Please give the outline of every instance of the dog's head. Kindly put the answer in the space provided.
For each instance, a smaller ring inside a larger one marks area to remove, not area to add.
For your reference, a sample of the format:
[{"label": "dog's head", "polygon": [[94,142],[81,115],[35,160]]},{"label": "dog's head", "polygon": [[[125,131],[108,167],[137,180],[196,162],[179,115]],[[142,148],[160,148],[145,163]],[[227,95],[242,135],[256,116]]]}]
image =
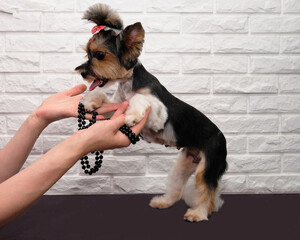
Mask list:
[{"label": "dog's head", "polygon": [[122,21],[117,13],[108,6],[104,4],[95,4],[89,8],[84,14],[83,18],[98,24],[92,29],[92,34],[94,34],[87,44],[85,50],[87,54],[88,60],[84,63],[74,69],[79,72],[85,80],[92,83],[89,90],[93,90],[97,86],[102,87],[109,81],[113,81],[119,79],[126,79],[131,77],[133,72],[133,68],[137,62],[143,46],[145,32],[140,22],[127,26],[124,30]]}]

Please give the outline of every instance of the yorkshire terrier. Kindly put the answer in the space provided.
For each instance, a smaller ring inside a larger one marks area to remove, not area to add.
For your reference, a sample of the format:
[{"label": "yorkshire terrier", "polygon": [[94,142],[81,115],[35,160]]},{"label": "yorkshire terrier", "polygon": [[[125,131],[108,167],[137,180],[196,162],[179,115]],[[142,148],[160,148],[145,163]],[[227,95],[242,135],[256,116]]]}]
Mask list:
[{"label": "yorkshire terrier", "polygon": [[[226,156],[227,154],[225,137],[215,124],[210,121],[204,114],[170,94],[165,87],[161,85],[157,78],[148,72],[138,59],[143,47],[145,32],[140,22],[128,26],[124,29],[122,21],[117,13],[105,4],[94,4],[85,12],[83,18],[97,24],[92,30],[93,35],[86,44],[87,61],[75,69],[87,81],[91,83],[88,94],[81,101],[88,112],[100,107],[102,103],[109,101],[101,87],[106,87],[118,82],[118,87],[113,97],[113,102],[129,101],[129,105],[126,111],[125,124],[132,127],[143,118],[147,108],[151,106],[151,111],[141,135],[144,140],[169,146],[183,149],[177,161],[169,175],[165,195],[153,197],[150,203],[150,207],[162,209],[170,207],[185,195],[184,199],[190,207],[184,216],[185,220],[192,222],[206,220],[213,211],[217,211],[222,203],[218,193],[218,183],[227,168]],[[184,191],[188,179],[195,172],[194,185],[190,190]]]}]

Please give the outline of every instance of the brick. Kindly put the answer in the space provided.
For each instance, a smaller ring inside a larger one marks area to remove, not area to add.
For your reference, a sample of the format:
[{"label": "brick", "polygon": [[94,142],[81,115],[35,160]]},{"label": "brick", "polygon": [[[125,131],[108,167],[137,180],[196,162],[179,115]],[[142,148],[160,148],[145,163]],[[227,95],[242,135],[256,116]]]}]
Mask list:
[{"label": "brick", "polygon": [[146,154],[162,154],[160,153],[167,154],[175,154],[179,152],[175,147],[171,147],[167,148],[164,146],[159,144],[153,143],[148,143],[144,141],[140,141],[139,143],[133,146],[134,145],[130,145],[130,146],[126,148],[122,148],[116,149],[113,151],[115,155],[122,155],[122,156],[130,154],[135,154],[133,155],[139,154],[137,155]]},{"label": "brick", "polygon": [[300,133],[300,116],[298,115],[282,115],[282,120],[281,118],[282,123],[281,128],[281,132],[294,133],[292,132],[296,133],[296,132]]},{"label": "brick", "polygon": [[179,57],[176,55],[166,55],[162,56],[152,55],[147,54],[147,56],[142,56],[140,59],[143,64],[147,70],[148,71],[152,73],[179,73],[180,68],[179,61]]},{"label": "brick", "polygon": [[264,153],[279,152],[284,152],[282,153],[291,152],[298,152],[300,149],[300,137],[298,136],[286,136],[272,135],[270,136],[253,136],[249,137],[249,152],[256,153],[261,153],[266,152]]},{"label": "brick", "polygon": [[17,115],[12,116],[8,115],[7,118],[7,132],[13,134],[17,132],[17,131],[26,119],[29,116],[25,115],[19,115],[15,116]]},{"label": "brick", "polygon": [[[109,0],[103,0],[100,2],[108,5],[115,10],[119,12],[143,12],[144,10],[144,5],[143,1],[137,0],[127,0],[125,5],[124,1],[118,0],[111,1]],[[77,10],[80,11],[84,11],[89,7],[97,3],[99,3],[99,0],[81,0],[77,2]]]},{"label": "brick", "polygon": [[279,125],[278,116],[271,116],[273,115],[267,116],[230,116],[224,115],[226,116],[216,116],[213,118],[213,122],[225,133],[273,133],[271,132],[276,133],[278,132]]},{"label": "brick", "polygon": [[7,131],[6,125],[7,126],[6,122],[6,118],[5,117],[0,115],[0,132],[1,134],[5,134]]},{"label": "brick", "polygon": [[177,155],[150,155],[149,158],[147,166],[148,172],[148,173],[153,174],[163,174],[167,175],[170,172],[178,157]]},{"label": "brick", "polygon": [[225,135],[226,140],[227,144],[227,150],[229,154],[245,154],[247,149],[247,138],[243,136],[227,136]]},{"label": "brick", "polygon": [[70,118],[72,119],[63,119],[59,121],[51,123],[44,131],[44,133],[49,134],[56,134],[61,135],[59,134],[71,135],[75,132],[77,131],[77,123],[76,119]]},{"label": "brick", "polygon": [[0,35],[0,53],[4,51],[5,42],[4,37]]},{"label": "brick", "polygon": [[250,17],[250,31],[254,33],[295,33],[300,32],[300,17],[298,16],[290,16],[285,15],[281,16],[254,16]]},{"label": "brick", "polygon": [[9,55],[4,55],[0,56],[0,71],[3,72],[39,72],[40,70],[40,65],[39,56],[37,55],[32,54],[26,55],[21,55],[11,54]]},{"label": "brick", "polygon": [[279,99],[279,111],[283,113],[294,113],[292,112],[298,113],[300,108],[300,96],[281,96]]},{"label": "brick", "polygon": [[251,192],[260,193],[288,193],[299,192],[300,190],[300,176],[293,176],[277,175],[275,176],[249,176],[248,180],[249,188]]},{"label": "brick", "polygon": [[73,48],[73,40],[72,36],[68,35],[58,36],[60,35],[49,35],[31,34],[30,36],[26,35],[6,35],[6,51],[11,52],[11,51],[16,52],[28,52],[26,51],[35,52],[72,52]]},{"label": "brick", "polygon": [[56,195],[77,194],[89,194],[110,193],[111,191],[111,181],[110,177],[104,176],[96,176],[98,177],[91,176],[88,178],[84,178],[77,176],[64,176],[57,182],[51,188],[46,194]]},{"label": "brick", "polygon": [[85,61],[84,54],[82,53],[83,54],[78,54],[74,55],[70,54],[59,54],[51,55],[53,54],[46,55],[46,53],[43,57],[43,65],[42,67],[43,71],[49,73],[49,72],[58,73],[74,73],[75,71],[74,69]]},{"label": "brick", "polygon": [[204,97],[192,94],[188,94],[190,95],[184,95],[178,96],[181,100],[193,106],[199,110],[200,111],[206,114],[209,113],[245,113],[247,108],[246,103],[246,99],[243,95],[243,97],[226,97],[206,96]]},{"label": "brick", "polygon": [[281,165],[280,156],[278,155],[230,155],[227,157],[228,165],[228,172],[231,173],[279,173],[281,169]]},{"label": "brick", "polygon": [[298,75],[293,76],[287,75],[280,75],[279,78],[279,84],[280,92],[283,93],[299,93],[300,91],[300,76]]},{"label": "brick", "polygon": [[281,50],[279,50],[283,53],[300,53],[300,37],[288,36],[283,36],[281,38],[281,43],[280,41]]},{"label": "brick", "polygon": [[216,56],[182,56],[182,62],[183,72],[186,73],[247,73],[247,61],[248,63],[247,57],[243,56],[220,56],[214,55]]},{"label": "brick", "polygon": [[41,75],[23,74],[21,75],[11,74],[6,76],[5,86],[6,88],[6,92],[19,93],[38,92],[51,93],[55,93],[66,90],[70,88],[75,85],[74,76],[70,75],[62,75],[58,74],[54,75]]},{"label": "brick", "polygon": [[182,24],[182,32],[187,33],[243,33],[248,32],[248,22],[247,17],[239,16],[207,16],[195,17],[190,16],[186,17],[183,17]]},{"label": "brick", "polygon": [[283,172],[288,173],[298,173],[299,175],[300,169],[300,159],[299,155],[283,155],[282,160],[282,164]]},{"label": "brick", "polygon": [[121,156],[123,157],[117,156],[110,156],[106,155],[106,151],[104,155],[104,160],[101,169],[99,169],[99,174],[120,174],[124,175],[129,174],[145,174],[146,172],[146,157],[142,155],[138,156]]},{"label": "brick", "polygon": [[300,57],[294,56],[282,56],[270,57],[266,57],[262,56],[264,57],[251,57],[250,60],[250,72],[253,73],[300,73]]},{"label": "brick", "polygon": [[4,92],[5,88],[4,87],[5,83],[5,79],[3,74],[2,76],[0,73],[0,93],[3,92]]},{"label": "brick", "polygon": [[145,176],[142,176],[138,177],[114,177],[113,182],[114,180],[114,193],[120,194],[124,193],[128,194],[137,193],[163,193],[165,190],[166,177],[161,177],[157,176],[155,177]]},{"label": "brick", "polygon": [[20,95],[22,96],[17,95],[11,96],[0,95],[0,112],[9,113],[30,113],[36,109],[41,103],[43,99],[39,96],[28,96]]},{"label": "brick", "polygon": [[235,13],[279,13],[281,8],[281,1],[279,0],[250,0],[252,1],[246,0],[217,0],[217,12]]},{"label": "brick", "polygon": [[220,191],[223,193],[237,193],[246,192],[247,188],[247,185],[246,176],[225,174],[226,175],[222,176],[220,183]]},{"label": "brick", "polygon": [[0,31],[4,31],[8,32],[13,31],[20,31],[25,32],[40,31],[41,18],[40,13],[22,13],[16,12],[18,13],[10,14],[0,14],[0,23],[1,21],[0,27]]},{"label": "brick", "polygon": [[300,2],[297,0],[283,0],[283,12],[288,13],[295,13],[300,12]]},{"label": "brick", "polygon": [[147,3],[147,11],[152,12],[208,12],[212,13],[213,11],[213,2],[209,0],[203,0],[199,2],[191,0],[167,0],[163,1],[155,0],[149,0]]},{"label": "brick", "polygon": [[211,48],[211,42],[210,37],[206,36],[199,36],[195,35],[191,36],[173,35],[163,35],[159,34],[161,35],[148,35],[146,38],[147,43],[146,46],[146,52],[180,52],[184,53],[189,52],[199,52],[206,53],[210,52]]},{"label": "brick", "polygon": [[278,113],[276,112],[288,113],[299,112],[300,104],[300,97],[296,96],[280,96],[260,97],[262,96],[256,97],[251,97],[250,95],[250,112],[259,113]]},{"label": "brick", "polygon": [[75,39],[75,48],[77,52],[84,52],[85,54],[85,48],[91,36],[90,34],[83,34],[85,35],[76,36]]},{"label": "brick", "polygon": [[250,96],[249,104],[249,108],[250,112],[257,113],[277,113],[279,110],[279,97],[275,96],[259,96],[255,97]]},{"label": "brick", "polygon": [[170,76],[160,75],[161,76],[156,76],[159,80],[167,89],[169,91],[172,93],[191,93],[189,94],[196,93],[210,93],[211,77],[207,76],[194,76],[186,75],[182,76],[174,75]]},{"label": "brick", "polygon": [[74,1],[72,0],[66,0],[62,1],[58,0],[54,0],[50,1],[46,0],[33,1],[13,0],[2,0],[0,3],[0,9],[5,9],[5,11],[13,13],[15,10],[22,11],[73,11],[74,9]]},{"label": "brick", "polygon": [[46,32],[62,32],[66,33],[71,32],[75,33],[79,32],[90,33],[92,27],[96,24],[85,21],[87,20],[82,20],[82,14],[64,13],[45,13],[43,16],[43,30]]},{"label": "brick", "polygon": [[214,38],[214,42],[213,51],[217,53],[278,53],[279,51],[279,37],[259,36],[217,36],[215,37]]},{"label": "brick", "polygon": [[[181,27],[180,20],[180,16],[175,16],[171,15],[167,16],[163,15],[159,15],[159,21],[157,21],[158,17],[157,15],[153,16],[150,15],[150,16],[147,15],[144,19],[142,23],[143,23],[143,26],[146,32],[156,32],[154,33],[161,32],[166,32],[171,33],[176,32],[180,32],[180,25]],[[146,43],[147,41],[147,34],[146,36]]]},{"label": "brick", "polygon": [[277,93],[278,91],[278,83],[277,85],[278,77],[276,76],[247,76],[241,75],[243,76],[215,76],[214,79],[214,93],[229,93],[227,94],[234,93]]}]

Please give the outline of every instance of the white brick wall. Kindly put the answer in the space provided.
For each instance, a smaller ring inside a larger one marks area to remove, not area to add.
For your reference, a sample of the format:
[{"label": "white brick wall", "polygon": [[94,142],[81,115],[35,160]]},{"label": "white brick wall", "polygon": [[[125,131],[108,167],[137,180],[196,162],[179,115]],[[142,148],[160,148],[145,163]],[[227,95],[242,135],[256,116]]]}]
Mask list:
[{"label": "white brick wall", "polygon": [[[300,192],[300,12],[300,0],[152,0],[109,0],[104,0],[119,11],[126,25],[140,20],[146,31],[146,39],[141,60],[149,71],[155,74],[168,89],[178,97],[202,111],[218,125],[227,137],[229,169],[222,180],[222,191],[229,193],[283,193]],[[28,115],[32,111],[49,95],[69,88],[83,81],[72,70],[82,62],[85,55],[82,48],[90,36],[90,30],[93,25],[82,21],[81,17],[85,9],[99,0],[0,0],[0,147],[4,146]],[[77,163],[47,194],[147,193],[163,192],[166,177],[178,154],[177,150],[166,148],[162,146],[141,142],[135,146],[105,152],[103,167],[95,176],[85,176]],[[25,167],[56,144],[76,131],[76,119],[68,119],[50,125],[38,140]]]}]

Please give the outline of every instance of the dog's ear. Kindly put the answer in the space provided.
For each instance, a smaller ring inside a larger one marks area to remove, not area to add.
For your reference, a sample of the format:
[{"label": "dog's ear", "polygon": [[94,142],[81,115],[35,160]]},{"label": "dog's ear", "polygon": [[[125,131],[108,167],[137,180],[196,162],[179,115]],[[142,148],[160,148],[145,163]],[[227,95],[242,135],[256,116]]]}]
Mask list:
[{"label": "dog's ear", "polygon": [[119,36],[120,40],[119,53],[119,58],[121,63],[127,70],[131,68],[137,63],[137,59],[139,56],[142,50],[145,34],[145,32],[140,22],[128,26],[121,32]]},{"label": "dog's ear", "polygon": [[101,25],[108,26],[108,27],[120,30],[124,29],[123,28],[123,23],[117,12],[110,8],[108,5],[99,3],[95,4],[88,8],[84,14],[83,19],[86,19],[95,23],[99,26]]}]

